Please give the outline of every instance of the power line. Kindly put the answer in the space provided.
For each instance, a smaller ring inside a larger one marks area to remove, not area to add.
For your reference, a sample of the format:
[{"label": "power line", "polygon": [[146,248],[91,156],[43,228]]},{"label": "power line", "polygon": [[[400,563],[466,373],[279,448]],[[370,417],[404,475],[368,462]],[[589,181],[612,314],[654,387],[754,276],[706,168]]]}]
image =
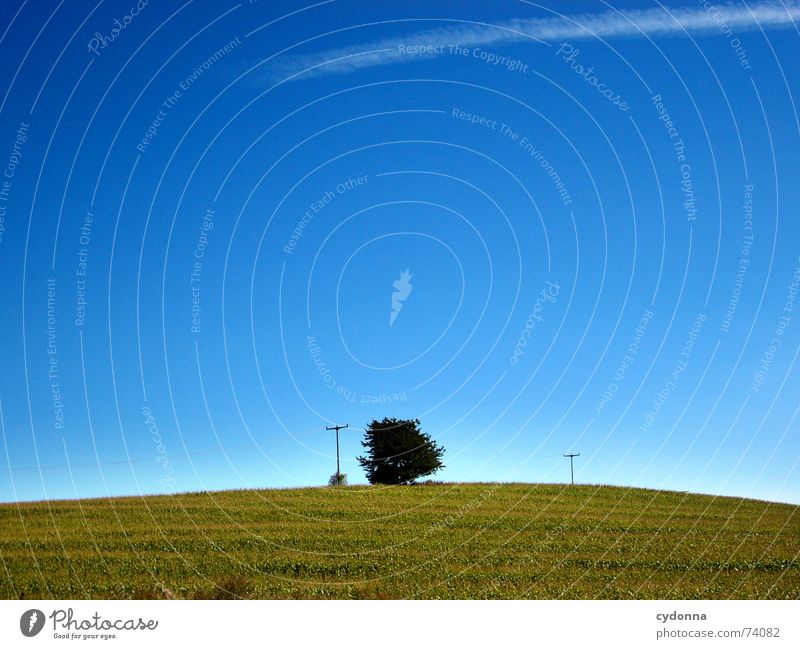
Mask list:
[{"label": "power line", "polygon": [[581,455],[579,454],[581,453],[567,453],[562,455],[564,456],[562,457],[569,457],[570,459],[571,477],[571,484],[575,485],[574,484],[574,479],[573,458]]},{"label": "power line", "polygon": [[325,426],[327,431],[334,430],[336,431],[336,452],[337,464],[336,477],[338,482],[340,474],[341,476],[340,470],[339,447],[339,430],[349,428],[349,423],[344,425],[337,425],[330,427]]}]

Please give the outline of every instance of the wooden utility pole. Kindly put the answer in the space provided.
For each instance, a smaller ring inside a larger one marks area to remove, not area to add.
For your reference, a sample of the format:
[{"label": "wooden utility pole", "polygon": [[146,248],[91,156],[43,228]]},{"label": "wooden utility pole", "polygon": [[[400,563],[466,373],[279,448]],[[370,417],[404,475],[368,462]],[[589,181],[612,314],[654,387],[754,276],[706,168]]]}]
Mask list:
[{"label": "wooden utility pole", "polygon": [[562,456],[567,457],[571,458],[570,459],[571,477],[571,484],[575,485],[574,484],[574,480],[573,459],[575,457],[580,456],[580,453],[569,453]]},{"label": "wooden utility pole", "polygon": [[330,427],[326,427],[326,430],[336,430],[336,447],[337,469],[336,474],[337,480],[337,484],[341,474],[340,471],[339,448],[339,430],[349,428],[349,424],[343,425],[337,425]]}]

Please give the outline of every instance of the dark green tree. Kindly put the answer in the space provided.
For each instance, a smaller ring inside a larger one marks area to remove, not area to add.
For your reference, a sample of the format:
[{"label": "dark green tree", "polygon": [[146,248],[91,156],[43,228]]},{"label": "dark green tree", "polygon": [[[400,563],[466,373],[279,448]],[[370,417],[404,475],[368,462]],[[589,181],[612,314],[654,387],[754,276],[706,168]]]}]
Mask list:
[{"label": "dark green tree", "polygon": [[373,420],[365,431],[365,437],[361,444],[366,450],[366,456],[357,458],[371,484],[408,484],[419,478],[436,472],[445,467],[441,460],[445,449],[434,442],[430,436],[421,431],[419,419],[406,419],[385,418],[381,421]]}]

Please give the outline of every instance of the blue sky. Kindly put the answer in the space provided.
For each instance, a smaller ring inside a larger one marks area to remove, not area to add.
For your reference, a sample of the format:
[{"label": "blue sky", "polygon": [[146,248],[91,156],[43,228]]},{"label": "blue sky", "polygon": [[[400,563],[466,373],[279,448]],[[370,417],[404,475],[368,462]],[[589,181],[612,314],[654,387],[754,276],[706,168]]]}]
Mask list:
[{"label": "blue sky", "polygon": [[352,483],[366,481],[357,463],[361,429],[375,417],[415,417],[447,450],[442,480],[560,482],[570,479],[564,452],[577,451],[576,480],[800,502],[798,420],[800,313],[794,299],[800,281],[798,152],[798,5],[785,3],[570,3],[568,16],[556,3],[362,2],[159,3],[128,0],[79,9],[59,3],[3,3],[0,19],[4,63],[0,88],[0,278],[4,300],[2,312],[0,501],[235,488],[324,484],[335,468],[335,445],[326,425],[350,423],[341,436],[342,464]]}]

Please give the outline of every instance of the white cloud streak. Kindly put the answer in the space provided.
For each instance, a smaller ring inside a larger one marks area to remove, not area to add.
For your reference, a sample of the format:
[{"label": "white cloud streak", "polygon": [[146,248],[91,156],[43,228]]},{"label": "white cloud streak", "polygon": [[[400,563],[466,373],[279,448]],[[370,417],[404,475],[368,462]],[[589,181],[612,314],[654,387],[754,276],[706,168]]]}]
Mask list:
[{"label": "white cloud streak", "polygon": [[302,74],[303,78],[324,74],[345,73],[364,68],[427,58],[435,54],[409,54],[400,51],[400,46],[421,45],[476,47],[496,46],[525,40],[548,43],[592,39],[614,40],[618,39],[696,36],[706,34],[739,34],[758,30],[796,28],[796,21],[800,20],[800,4],[795,0],[746,4],[719,4],[698,0],[697,6],[690,7],[601,12],[533,19],[516,19],[492,25],[469,23],[461,23],[351,47],[334,49],[306,55],[288,56],[278,60],[276,68],[281,78]]}]

